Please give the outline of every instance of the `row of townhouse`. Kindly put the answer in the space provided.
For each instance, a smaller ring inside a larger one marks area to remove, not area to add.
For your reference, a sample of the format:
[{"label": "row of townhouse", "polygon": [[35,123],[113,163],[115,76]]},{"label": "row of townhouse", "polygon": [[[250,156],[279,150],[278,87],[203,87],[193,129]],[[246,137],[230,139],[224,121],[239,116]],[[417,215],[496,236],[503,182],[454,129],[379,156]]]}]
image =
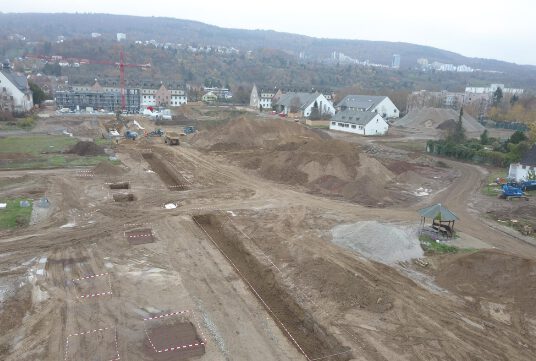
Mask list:
[{"label": "row of townhouse", "polygon": [[[120,105],[121,93],[121,89],[115,85],[109,86],[103,86],[97,81],[92,85],[73,85],[67,90],[55,91],[55,97],[56,103],[58,108],[80,109],[90,108],[109,111],[116,111]],[[125,110],[129,113],[136,113],[149,107],[177,107],[187,103],[188,101],[186,90],[178,86],[166,85],[161,83],[159,87],[153,87],[145,85],[127,87],[125,90],[126,106]]]}]

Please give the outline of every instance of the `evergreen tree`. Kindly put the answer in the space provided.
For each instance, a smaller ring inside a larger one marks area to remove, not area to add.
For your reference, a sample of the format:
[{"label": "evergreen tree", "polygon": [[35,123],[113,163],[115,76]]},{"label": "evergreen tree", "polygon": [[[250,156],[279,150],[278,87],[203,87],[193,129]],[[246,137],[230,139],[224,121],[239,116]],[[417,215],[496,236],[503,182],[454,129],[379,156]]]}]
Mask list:
[{"label": "evergreen tree", "polygon": [[486,128],[480,136],[480,143],[483,145],[487,145],[489,142],[489,138],[488,131]]},{"label": "evergreen tree", "polygon": [[500,104],[502,100],[503,96],[503,92],[501,88],[499,86],[494,93],[493,92],[492,101],[493,105],[496,106]]},{"label": "evergreen tree", "polygon": [[35,105],[39,105],[45,100],[48,98],[47,96],[41,88],[36,84],[32,82],[29,82],[29,86],[31,91],[32,91],[33,102]]}]

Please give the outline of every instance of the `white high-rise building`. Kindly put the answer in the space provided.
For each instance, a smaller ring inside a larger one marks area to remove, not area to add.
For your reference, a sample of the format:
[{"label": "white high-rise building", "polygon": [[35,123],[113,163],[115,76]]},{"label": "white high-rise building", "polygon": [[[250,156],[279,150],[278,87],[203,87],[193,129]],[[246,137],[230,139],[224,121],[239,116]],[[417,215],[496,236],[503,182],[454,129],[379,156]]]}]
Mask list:
[{"label": "white high-rise building", "polygon": [[397,69],[401,68],[400,67],[400,55],[398,54],[393,54],[392,64],[392,68]]},{"label": "white high-rise building", "polygon": [[117,33],[116,35],[118,43],[119,42],[123,40],[126,40],[126,34],[124,33]]}]

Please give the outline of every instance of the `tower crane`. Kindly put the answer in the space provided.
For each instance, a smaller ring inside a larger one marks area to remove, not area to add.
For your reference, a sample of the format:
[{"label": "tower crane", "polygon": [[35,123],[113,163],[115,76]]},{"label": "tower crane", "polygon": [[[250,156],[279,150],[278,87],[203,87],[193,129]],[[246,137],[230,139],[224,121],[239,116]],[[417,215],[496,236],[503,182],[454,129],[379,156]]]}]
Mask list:
[{"label": "tower crane", "polygon": [[56,56],[32,55],[27,55],[26,58],[35,58],[50,61],[57,61],[76,62],[80,64],[90,64],[113,65],[119,67],[120,75],[120,84],[121,106],[123,112],[126,108],[126,101],[125,78],[125,68],[152,68],[150,63],[141,64],[131,63],[125,63],[123,48],[120,51],[120,58],[119,62],[108,61],[104,60],[95,60],[91,59],[79,58]]}]

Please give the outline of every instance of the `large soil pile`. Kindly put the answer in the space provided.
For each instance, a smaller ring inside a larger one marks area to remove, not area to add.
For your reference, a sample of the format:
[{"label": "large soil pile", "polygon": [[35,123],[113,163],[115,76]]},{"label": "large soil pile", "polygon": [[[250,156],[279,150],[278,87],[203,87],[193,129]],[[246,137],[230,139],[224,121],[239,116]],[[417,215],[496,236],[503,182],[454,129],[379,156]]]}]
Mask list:
[{"label": "large soil pile", "polygon": [[93,169],[93,173],[97,175],[115,176],[119,176],[123,175],[126,171],[125,169],[120,166],[111,164],[110,162],[104,162],[97,164]]},{"label": "large soil pile", "polygon": [[224,150],[242,149],[264,147],[273,147],[282,144],[292,142],[298,142],[308,139],[321,139],[322,135],[319,133],[295,123],[280,119],[271,119],[265,120],[240,117],[223,124],[198,133],[192,140],[193,144],[200,148],[215,150]]},{"label": "large soil pile", "polygon": [[82,156],[88,156],[101,155],[105,154],[104,148],[91,141],[79,141],[73,146],[68,150],[67,149],[66,153],[71,154],[76,154]]},{"label": "large soil pile", "polygon": [[[412,111],[402,118],[396,121],[394,125],[398,127],[406,128],[417,131],[432,134],[437,134],[444,130],[448,130],[455,122],[459,117],[459,113],[452,109],[432,108],[424,108]],[[462,124],[467,133],[477,135],[481,134],[485,128],[474,118],[468,114],[464,114],[462,118]]]},{"label": "large soil pile", "polygon": [[441,266],[436,277],[438,284],[445,288],[457,293],[502,304],[510,304],[532,315],[536,315],[535,301],[536,297],[536,261],[523,258],[495,250],[487,250],[459,256],[450,262]]},{"label": "large soil pile", "polygon": [[283,120],[253,120],[242,117],[195,135],[193,143],[198,147],[207,150],[220,152],[243,167],[257,171],[262,177],[278,182],[306,187],[311,192],[338,197],[368,205],[385,205],[393,203],[390,193],[384,188],[395,179],[395,175],[377,160],[363,153],[359,145],[329,138],[325,133],[308,128],[296,123]]}]

